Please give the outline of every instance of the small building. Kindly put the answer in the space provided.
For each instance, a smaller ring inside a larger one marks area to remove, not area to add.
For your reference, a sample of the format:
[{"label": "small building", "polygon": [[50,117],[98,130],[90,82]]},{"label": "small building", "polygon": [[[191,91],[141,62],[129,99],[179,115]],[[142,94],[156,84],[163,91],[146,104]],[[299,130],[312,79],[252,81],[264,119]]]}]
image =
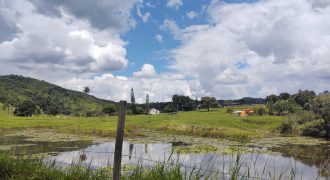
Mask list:
[{"label": "small building", "polygon": [[242,117],[249,115],[253,113],[253,110],[251,109],[243,109],[245,110],[235,111],[232,113],[237,116]]},{"label": "small building", "polygon": [[245,115],[245,112],[243,111],[235,111],[232,113],[236,116],[242,116],[243,112]]},{"label": "small building", "polygon": [[160,114],[160,111],[158,109],[152,108],[149,110],[149,114],[151,115]]}]

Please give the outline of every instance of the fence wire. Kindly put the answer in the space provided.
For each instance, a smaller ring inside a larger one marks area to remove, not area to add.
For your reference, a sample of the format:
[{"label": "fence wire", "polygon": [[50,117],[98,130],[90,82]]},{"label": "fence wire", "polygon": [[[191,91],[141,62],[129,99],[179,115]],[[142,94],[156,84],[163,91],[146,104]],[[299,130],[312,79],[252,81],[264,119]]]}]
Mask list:
[{"label": "fence wire", "polygon": [[[227,175],[230,177],[235,174],[230,172],[220,171],[209,169],[193,166],[189,166],[182,163],[177,162],[179,161],[173,162],[169,162],[151,159],[141,157],[127,154],[122,154],[122,157],[129,157],[134,158],[139,160],[151,162],[164,165],[175,166],[177,165],[184,168],[193,170],[194,171],[200,171],[214,173],[225,175]],[[114,152],[108,151],[98,151],[84,150],[78,152],[83,154],[86,153],[105,154],[114,154]],[[261,180],[269,180],[264,178],[252,176],[240,173],[236,173],[236,176],[250,179]],[[73,165],[75,164],[69,163],[65,163],[61,162],[59,164],[69,165]],[[54,160],[57,162],[59,161]],[[169,156],[168,160],[170,158]],[[109,162],[108,165],[110,165]]]}]

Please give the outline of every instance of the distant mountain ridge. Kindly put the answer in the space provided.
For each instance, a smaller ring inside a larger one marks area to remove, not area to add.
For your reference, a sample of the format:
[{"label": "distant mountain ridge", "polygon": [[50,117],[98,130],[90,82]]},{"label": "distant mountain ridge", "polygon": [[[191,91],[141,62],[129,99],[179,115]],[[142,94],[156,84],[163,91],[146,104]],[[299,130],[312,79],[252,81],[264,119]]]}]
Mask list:
[{"label": "distant mountain ridge", "polygon": [[[100,109],[101,107],[114,102],[106,100],[100,99],[91,95],[76,91],[67,89],[61,87],[44,81],[18,75],[5,75],[0,77],[0,102],[4,104],[9,104],[15,106],[20,103],[26,100],[30,100],[37,104],[42,109],[45,111],[49,111],[51,110],[49,106],[57,108],[58,113],[61,114],[81,113],[83,108],[85,108],[84,111],[94,111]],[[84,103],[85,107],[81,107]]]},{"label": "distant mountain ridge", "polygon": [[266,103],[266,99],[261,98],[245,97],[240,99],[234,100],[218,100],[219,104],[220,104],[223,106],[242,105],[246,105],[257,104],[262,104]]}]

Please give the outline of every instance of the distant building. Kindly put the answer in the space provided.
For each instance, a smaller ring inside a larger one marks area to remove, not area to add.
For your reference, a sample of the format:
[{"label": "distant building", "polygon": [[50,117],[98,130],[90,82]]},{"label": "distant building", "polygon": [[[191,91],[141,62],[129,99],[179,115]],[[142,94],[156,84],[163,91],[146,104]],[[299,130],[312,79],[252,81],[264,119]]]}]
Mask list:
[{"label": "distant building", "polygon": [[154,108],[151,108],[149,112],[150,115],[160,114],[160,111]]},{"label": "distant building", "polygon": [[235,111],[232,113],[237,116],[242,117],[249,115],[253,113],[253,110],[251,109],[243,109],[245,110]]}]

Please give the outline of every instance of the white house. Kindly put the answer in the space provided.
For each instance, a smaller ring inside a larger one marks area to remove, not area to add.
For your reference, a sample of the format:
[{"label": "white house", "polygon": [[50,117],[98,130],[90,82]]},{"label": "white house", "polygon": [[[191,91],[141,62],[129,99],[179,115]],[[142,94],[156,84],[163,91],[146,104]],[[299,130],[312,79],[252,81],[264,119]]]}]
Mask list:
[{"label": "white house", "polygon": [[160,111],[154,108],[151,108],[149,111],[150,116],[151,115],[160,114]]}]

